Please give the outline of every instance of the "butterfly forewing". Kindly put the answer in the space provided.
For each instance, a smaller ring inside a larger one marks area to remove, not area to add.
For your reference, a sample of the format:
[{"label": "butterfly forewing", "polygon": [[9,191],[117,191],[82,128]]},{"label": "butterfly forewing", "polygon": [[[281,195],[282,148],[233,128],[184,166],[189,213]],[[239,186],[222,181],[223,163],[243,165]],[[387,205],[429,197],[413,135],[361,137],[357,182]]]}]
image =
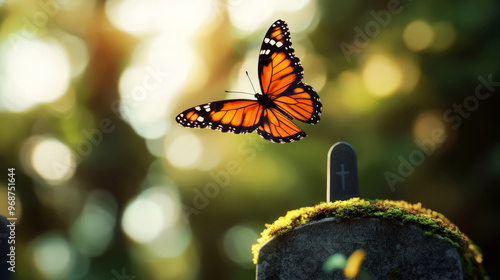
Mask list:
[{"label": "butterfly forewing", "polygon": [[262,106],[255,100],[248,100],[240,99],[238,100],[230,100],[218,101],[197,106],[184,111],[176,117],[176,121],[180,124],[186,127],[197,128],[208,128],[225,132],[230,132],[238,134],[250,133],[256,129],[259,123],[262,112]]},{"label": "butterfly forewing", "polygon": [[291,45],[290,35],[287,24],[281,20],[277,20],[271,27],[264,38],[259,56],[259,62],[258,66],[260,82],[262,93],[270,97],[278,95],[284,92],[287,88],[301,80],[303,76],[303,69],[298,58],[295,56],[294,51]]}]

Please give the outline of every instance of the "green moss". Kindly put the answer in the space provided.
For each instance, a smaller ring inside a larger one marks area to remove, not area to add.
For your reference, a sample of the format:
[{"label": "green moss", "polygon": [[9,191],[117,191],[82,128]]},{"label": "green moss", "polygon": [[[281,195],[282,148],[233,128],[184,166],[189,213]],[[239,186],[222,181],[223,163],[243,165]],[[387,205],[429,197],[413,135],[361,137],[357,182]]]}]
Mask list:
[{"label": "green moss", "polygon": [[413,204],[403,201],[379,200],[365,200],[356,198],[345,201],[339,201],[328,203],[323,203],[313,206],[290,211],[284,216],[279,218],[272,224],[266,224],[266,229],[261,233],[262,237],[257,240],[258,243],[252,246],[252,251],[254,255],[254,263],[257,263],[258,253],[260,246],[272,237],[283,235],[291,231],[295,228],[310,222],[320,220],[329,217],[333,217],[339,219],[347,219],[356,217],[367,218],[377,218],[398,221],[404,224],[416,226],[424,230],[424,236],[441,236],[445,242],[447,242],[458,248],[460,254],[462,259],[462,268],[464,275],[464,279],[483,279],[487,277],[481,265],[482,261],[482,255],[478,247],[471,242],[469,238],[459,231],[458,227],[453,224],[443,215],[435,211],[423,208],[421,203]]}]

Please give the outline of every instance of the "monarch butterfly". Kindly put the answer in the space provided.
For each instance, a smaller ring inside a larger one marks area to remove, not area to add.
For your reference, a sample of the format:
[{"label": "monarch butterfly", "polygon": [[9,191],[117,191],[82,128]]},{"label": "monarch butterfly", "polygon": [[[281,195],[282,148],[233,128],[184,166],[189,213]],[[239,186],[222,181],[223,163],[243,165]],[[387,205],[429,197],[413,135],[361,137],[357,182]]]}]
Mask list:
[{"label": "monarch butterfly", "polygon": [[322,105],[318,95],[312,87],[302,82],[303,70],[299,58],[295,56],[291,43],[289,30],[287,24],[283,20],[278,20],[271,25],[264,38],[259,55],[258,69],[261,93],[255,93],[255,100],[249,99],[237,99],[217,101],[196,106],[181,113],[176,117],[176,121],[184,127],[199,128],[206,128],[239,134],[249,133],[255,130],[262,137],[273,142],[286,143],[296,141],[308,135],[292,122],[294,118],[305,123],[316,124],[320,119]]}]

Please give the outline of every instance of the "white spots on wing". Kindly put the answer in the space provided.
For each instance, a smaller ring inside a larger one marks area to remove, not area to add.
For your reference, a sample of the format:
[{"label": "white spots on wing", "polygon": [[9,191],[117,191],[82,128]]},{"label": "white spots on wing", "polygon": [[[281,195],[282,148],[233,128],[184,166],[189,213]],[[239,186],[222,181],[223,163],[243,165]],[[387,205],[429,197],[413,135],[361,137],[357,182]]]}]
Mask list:
[{"label": "white spots on wing", "polygon": [[276,43],[276,46],[279,48],[284,44],[280,41]]},{"label": "white spots on wing", "polygon": [[270,40],[270,42],[268,42],[272,45],[275,45],[276,43],[276,41],[274,40]]},{"label": "white spots on wing", "polygon": [[267,49],[265,52],[266,56],[267,55],[270,53],[270,49]]},{"label": "white spots on wing", "polygon": [[200,106],[196,106],[195,109],[196,111],[200,111],[201,109],[201,107]]},{"label": "white spots on wing", "polygon": [[204,117],[200,116],[197,118],[198,123],[199,122],[203,122],[204,121]]},{"label": "white spots on wing", "polygon": [[211,111],[210,104],[211,103],[204,105],[203,108],[204,108],[206,112],[210,112]]},{"label": "white spots on wing", "polygon": [[270,39],[266,37],[265,39],[264,37],[264,42],[267,43],[269,43]]}]

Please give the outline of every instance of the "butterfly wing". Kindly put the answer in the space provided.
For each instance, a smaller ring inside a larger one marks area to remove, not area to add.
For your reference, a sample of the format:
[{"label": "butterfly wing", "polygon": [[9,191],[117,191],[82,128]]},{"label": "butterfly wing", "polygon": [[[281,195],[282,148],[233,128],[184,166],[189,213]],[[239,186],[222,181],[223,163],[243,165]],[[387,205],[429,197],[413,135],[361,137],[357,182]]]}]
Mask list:
[{"label": "butterfly wing", "polygon": [[273,108],[265,108],[263,111],[262,117],[260,125],[257,129],[258,134],[265,139],[273,142],[282,143],[287,143],[299,140],[307,136],[305,132],[296,125],[286,116],[281,113],[277,109]]},{"label": "butterfly wing", "polygon": [[294,50],[291,46],[290,32],[286,23],[281,20],[277,20],[270,28],[267,33],[262,44],[259,56],[259,62],[258,66],[261,90],[278,108],[286,113],[286,115],[304,122],[312,124],[319,122],[320,118],[322,105],[318,95],[312,87],[302,82],[303,74],[303,68],[298,57],[295,56]]},{"label": "butterfly wing", "polygon": [[236,100],[230,100],[218,101],[200,105],[186,110],[176,116],[176,120],[179,124],[185,127],[196,128],[209,128],[215,130],[219,130],[223,132],[229,132],[237,134],[242,134],[249,133],[255,130],[259,125],[263,111],[263,107],[255,100],[234,99]]}]

